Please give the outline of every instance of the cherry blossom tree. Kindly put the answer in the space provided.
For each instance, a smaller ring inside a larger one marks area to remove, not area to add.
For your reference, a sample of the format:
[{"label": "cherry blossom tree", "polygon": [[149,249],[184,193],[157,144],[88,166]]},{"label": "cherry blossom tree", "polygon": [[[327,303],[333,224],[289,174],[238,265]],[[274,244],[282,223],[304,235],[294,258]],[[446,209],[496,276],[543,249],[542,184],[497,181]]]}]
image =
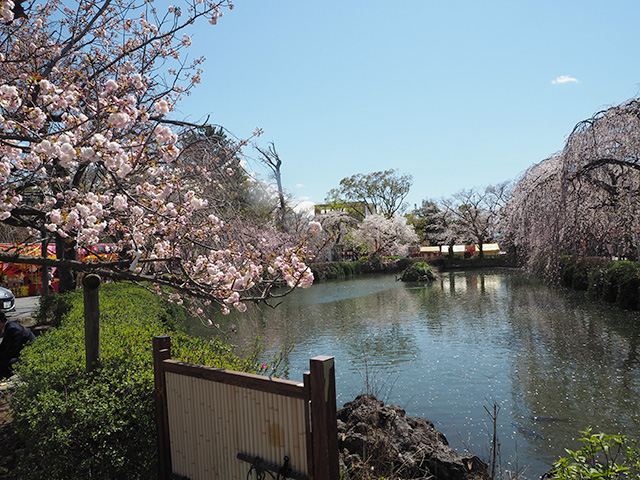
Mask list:
[{"label": "cherry blossom tree", "polygon": [[367,216],[360,224],[358,228],[353,231],[350,237],[351,243],[357,246],[363,246],[370,255],[388,255],[407,256],[409,245],[416,245],[419,239],[412,226],[407,224],[405,217],[397,216],[390,218],[378,214]]},{"label": "cherry blossom tree", "polygon": [[640,222],[640,104],[636,99],[596,113],[592,117],[577,124],[561,152],[532,167],[517,181],[513,196],[504,209],[507,228],[506,235],[525,264],[533,270],[544,272],[552,278],[557,278],[559,255],[638,258]]},{"label": "cherry blossom tree", "polygon": [[582,242],[587,250],[592,251],[600,247],[609,250],[611,255],[632,258],[637,258],[640,205],[640,101],[635,99],[599,112],[588,119],[577,124],[567,141],[563,154],[566,188],[574,195],[580,195],[583,209],[588,206],[592,211],[588,218],[597,220],[595,226],[591,221],[581,229]]},{"label": "cherry blossom tree", "polygon": [[[0,0],[1,35],[0,51],[0,222],[26,230],[35,239],[56,241],[58,259],[26,257],[18,251],[0,253],[0,261],[56,266],[63,272],[93,271],[105,277],[145,282],[172,289],[178,302],[182,294],[220,304],[224,311],[246,309],[245,301],[269,298],[272,286],[283,278],[290,287],[311,285],[312,276],[304,261],[306,254],[304,243],[269,255],[261,249],[267,241],[259,238],[252,244],[235,242],[233,228],[209,211],[201,179],[213,178],[210,166],[189,161],[189,148],[183,144],[192,129],[202,127],[171,118],[177,103],[200,82],[203,58],[188,61],[185,52],[192,43],[188,33],[195,23],[216,23],[232,5],[229,1],[183,0],[180,5],[157,7],[151,1],[81,0],[70,6],[58,0],[26,5],[24,15],[16,15],[14,0]],[[77,262],[76,251],[102,241],[112,241],[117,247],[118,261]],[[224,148],[241,149],[249,139]],[[225,173],[234,175],[232,165]],[[67,286],[75,284],[69,275]]]},{"label": "cherry blossom tree", "polygon": [[509,182],[503,183],[481,189],[472,189],[459,191],[451,197],[442,201],[442,208],[447,212],[449,219],[448,223],[455,233],[449,237],[457,237],[457,241],[470,242],[477,244],[480,250],[479,255],[483,257],[483,244],[496,239],[501,210],[510,195]]},{"label": "cherry blossom tree", "polygon": [[319,222],[323,228],[323,238],[316,240],[323,243],[319,245],[326,245],[323,251],[328,261],[337,261],[342,260],[342,253],[345,249],[350,233],[358,226],[359,222],[355,216],[343,211],[329,211],[327,213],[316,215],[315,220]]},{"label": "cherry blossom tree", "polygon": [[566,229],[563,228],[566,223],[562,184],[562,161],[560,155],[555,155],[529,168],[516,183],[512,196],[503,209],[506,226],[504,230],[505,243],[509,245],[508,249],[518,256],[521,262],[532,270],[540,273],[556,271],[559,254],[558,248],[562,244]]}]

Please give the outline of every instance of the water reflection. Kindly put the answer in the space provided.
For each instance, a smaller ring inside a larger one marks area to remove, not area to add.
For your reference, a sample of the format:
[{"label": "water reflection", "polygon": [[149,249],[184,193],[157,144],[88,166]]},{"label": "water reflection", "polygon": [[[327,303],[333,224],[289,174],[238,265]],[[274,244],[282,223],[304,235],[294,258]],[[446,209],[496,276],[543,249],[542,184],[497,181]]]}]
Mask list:
[{"label": "water reflection", "polygon": [[[534,288],[512,285],[508,309],[520,351],[514,355],[513,382],[513,394],[519,401],[514,403],[514,411],[526,428],[533,429],[545,437],[546,441],[530,444],[538,458],[548,456],[549,452],[559,455],[563,454],[562,445],[576,447],[576,432],[590,425],[597,431],[633,434],[638,431],[637,417],[640,412],[640,381],[637,346],[640,335],[638,315],[587,301],[573,292],[555,292],[539,286]],[[535,416],[561,418],[567,421],[541,422],[531,418]]]},{"label": "water reflection", "polygon": [[429,285],[397,283],[393,276],[365,277],[350,281],[323,283],[287,296],[275,310],[267,307],[253,308],[248,314],[219,320],[239,326],[234,340],[242,347],[259,335],[267,350],[276,351],[293,337],[295,346],[288,360],[291,378],[299,380],[314,355],[335,355],[339,405],[350,400],[368,386],[384,394],[386,401],[398,403],[411,415],[429,417],[459,451],[467,447],[482,455],[489,443],[489,419],[485,409],[495,401],[501,406],[498,428],[504,462],[515,468],[515,464],[530,465],[527,476],[536,477],[548,469],[551,462],[564,453],[563,447],[576,448],[577,431],[589,426],[610,433],[634,434],[639,430],[640,400],[639,315],[588,302],[579,294],[551,289],[515,271],[475,272],[444,273],[438,281]]}]

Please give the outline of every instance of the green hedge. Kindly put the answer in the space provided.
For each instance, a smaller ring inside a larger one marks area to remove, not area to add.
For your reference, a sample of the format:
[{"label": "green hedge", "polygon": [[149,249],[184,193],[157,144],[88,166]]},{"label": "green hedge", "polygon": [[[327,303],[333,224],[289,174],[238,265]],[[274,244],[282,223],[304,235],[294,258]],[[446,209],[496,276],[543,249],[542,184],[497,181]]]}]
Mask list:
[{"label": "green hedge", "polygon": [[561,285],[578,290],[586,290],[587,296],[593,299],[615,304],[621,308],[633,310],[640,310],[640,263],[629,261],[604,261],[600,259],[584,259],[571,256],[566,256],[561,259],[560,281]]},{"label": "green hedge", "polygon": [[585,262],[577,262],[574,256],[562,256],[560,264],[560,285],[577,290],[587,290],[589,285],[589,278],[590,274],[593,269]]},{"label": "green hedge", "polygon": [[614,303],[622,308],[636,310],[640,309],[640,285],[639,266],[637,262],[625,261],[617,261],[605,269],[599,272],[594,272],[590,277],[590,283],[588,292],[592,297],[599,298],[611,303]]},{"label": "green hedge", "polygon": [[376,273],[396,273],[404,270],[415,261],[414,259],[393,257],[364,256],[356,261],[328,262],[318,262],[310,265],[315,280],[319,281],[328,280],[343,279],[361,274]]},{"label": "green hedge", "polygon": [[460,256],[442,256],[428,259],[428,263],[433,267],[442,271],[462,269],[461,270],[493,268],[507,268],[516,266],[515,257],[508,255],[498,255],[496,256],[485,256],[483,257],[475,256],[471,258],[464,258]]},{"label": "green hedge", "polygon": [[256,357],[241,359],[234,355],[230,347],[219,342],[192,338],[183,333],[168,330],[162,319],[168,319],[175,307],[169,308],[155,295],[141,288],[126,284],[104,284],[100,290],[102,368],[91,374],[85,373],[82,291],[58,296],[57,303],[67,305],[69,309],[60,326],[41,336],[23,352],[17,371],[22,381],[16,388],[12,401],[14,428],[25,447],[19,454],[18,478],[25,479],[147,479],[156,478],[157,470],[156,437],[154,418],[152,336],[171,333],[174,359],[244,371],[255,371]]}]

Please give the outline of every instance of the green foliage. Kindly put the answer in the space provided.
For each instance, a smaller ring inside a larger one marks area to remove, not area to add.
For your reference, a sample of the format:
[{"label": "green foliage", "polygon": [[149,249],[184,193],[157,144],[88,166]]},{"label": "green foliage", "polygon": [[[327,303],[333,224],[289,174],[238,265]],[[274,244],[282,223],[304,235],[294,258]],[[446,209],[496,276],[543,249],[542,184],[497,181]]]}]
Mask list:
[{"label": "green foliage", "polygon": [[626,261],[618,261],[610,264],[606,267],[590,271],[587,292],[588,296],[594,299],[600,299],[617,305],[622,308],[636,310],[640,308],[640,282],[639,267],[636,262]]},{"label": "green foliage", "polygon": [[636,262],[624,261],[619,261],[610,267],[605,274],[605,285],[610,284],[613,291],[611,297],[615,294],[614,300],[617,305],[623,308],[634,309],[638,306],[640,283],[640,278],[638,275],[638,265]]},{"label": "green foliage", "polygon": [[410,259],[402,259],[387,257],[384,258],[376,256],[371,257],[365,256],[356,261],[334,262],[318,262],[310,265],[315,279],[319,281],[326,280],[342,279],[353,276],[369,273],[384,273],[397,272],[401,270],[401,266],[406,266],[414,262]]},{"label": "green foliage", "polygon": [[469,270],[473,269],[492,268],[514,267],[514,257],[507,255],[500,255],[492,257],[486,256],[483,257],[475,256],[471,258],[464,258],[457,256],[449,256],[447,255],[429,259],[428,263],[435,268],[443,271],[457,269],[462,269]]},{"label": "green foliage", "polygon": [[432,281],[436,279],[436,275],[428,263],[424,262],[416,262],[403,272],[401,280],[406,282],[427,281]]},{"label": "green foliage", "polygon": [[416,260],[412,258],[401,258],[397,260],[397,266],[398,270],[403,271],[410,267],[412,264],[416,263]]},{"label": "green foliage", "polygon": [[595,269],[590,272],[589,275],[587,292],[586,293],[589,298],[594,299],[602,299],[603,295],[604,281],[603,282],[604,273],[604,269]]},{"label": "green foliage", "polygon": [[61,294],[55,294],[43,296],[40,297],[40,302],[39,309],[36,315],[36,322],[40,325],[48,325],[56,327],[60,326],[61,321],[71,308],[72,302],[70,293],[65,293]]},{"label": "green foliage", "polygon": [[380,272],[383,271],[382,258],[376,255],[366,256],[362,257],[356,262],[364,273]]},{"label": "green foliage", "polygon": [[418,237],[420,245],[437,245],[442,243],[444,233],[446,226],[444,214],[435,202],[428,200],[423,200],[421,206],[416,208],[409,213],[405,215],[407,219],[407,223],[413,226]]},{"label": "green foliage", "polygon": [[560,263],[560,267],[561,285],[578,290],[587,290],[589,285],[590,267],[584,262],[578,262],[574,256],[567,256],[562,256]]},{"label": "green foliage", "polygon": [[562,480],[585,480],[589,479],[608,480],[628,479],[629,480],[640,479],[640,450],[635,441],[621,435],[593,434],[589,427],[580,439],[582,447],[579,451],[566,450],[567,456],[560,459],[554,465],[553,479]]},{"label": "green foliage", "polygon": [[169,332],[161,320],[169,315],[164,303],[155,295],[139,287],[127,284],[105,284],[100,288],[101,355],[102,367],[91,374],[85,373],[84,326],[82,292],[66,294],[70,308],[60,327],[41,336],[24,350],[17,370],[23,382],[16,387],[12,402],[15,431],[27,446],[19,456],[19,479],[71,479],[156,478],[156,438],[154,418],[152,336],[170,333],[172,340],[172,357],[180,360],[242,371],[255,371],[255,357],[241,359],[234,355],[230,347],[219,342],[193,338],[179,332]]}]

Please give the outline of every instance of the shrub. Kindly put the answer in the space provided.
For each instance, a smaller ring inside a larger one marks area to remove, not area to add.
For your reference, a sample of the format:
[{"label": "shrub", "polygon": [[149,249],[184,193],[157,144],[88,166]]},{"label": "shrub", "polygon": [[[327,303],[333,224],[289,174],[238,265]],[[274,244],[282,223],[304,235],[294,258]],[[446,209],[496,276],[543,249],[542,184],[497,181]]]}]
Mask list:
[{"label": "shrub", "polygon": [[575,290],[586,291],[588,287],[589,283],[589,268],[585,265],[576,265],[572,281],[572,285]]},{"label": "shrub", "polygon": [[398,270],[403,271],[410,267],[413,263],[416,263],[416,260],[412,258],[402,258],[397,261],[397,266]]},{"label": "shrub", "polygon": [[614,480],[623,479],[636,480],[640,479],[640,449],[633,440],[621,435],[592,434],[591,429],[587,429],[580,440],[583,444],[581,449],[577,451],[566,450],[568,456],[560,459],[554,465],[553,478],[560,480],[585,480],[589,479],[608,480]]},{"label": "shrub", "polygon": [[413,259],[402,259],[386,257],[371,257],[365,256],[356,261],[328,262],[319,262],[311,264],[311,269],[315,279],[319,281],[327,280],[342,279],[357,275],[369,273],[387,273],[400,271],[413,262]]},{"label": "shrub", "polygon": [[638,275],[638,266],[635,262],[627,261],[618,261],[608,268],[605,274],[605,284],[606,288],[605,292],[619,307],[630,309],[637,309],[639,301],[640,278]]},{"label": "shrub", "polygon": [[562,256],[560,263],[560,282],[563,286],[577,290],[587,290],[589,285],[589,275],[590,269],[587,263],[578,260],[573,256],[567,256]]},{"label": "shrub", "polygon": [[40,297],[40,302],[38,311],[35,318],[36,322],[40,325],[48,325],[56,327],[60,326],[61,321],[71,308],[72,302],[70,294],[66,293],[64,294],[53,294]]},{"label": "shrub", "polygon": [[590,271],[588,280],[587,297],[594,299],[603,299],[604,285],[604,269],[596,269]]},{"label": "shrub", "polygon": [[617,261],[601,269],[590,270],[587,293],[590,298],[603,300],[617,305],[622,308],[637,310],[640,306],[640,277],[638,273],[638,263],[629,261]]},{"label": "shrub", "polygon": [[[23,352],[17,371],[23,381],[16,388],[12,401],[15,432],[27,447],[19,454],[18,474],[21,479],[72,479],[155,478],[157,461],[154,417],[152,336],[169,333],[161,320],[167,316],[166,305],[155,295],[141,288],[126,284],[105,284],[100,289],[101,357],[102,367],[90,374],[85,372],[82,292],[67,293],[70,307],[60,327],[41,336]],[[255,358],[241,359],[235,356],[229,347],[219,342],[193,338],[179,332],[171,332],[174,359],[245,371],[255,371]]]}]

